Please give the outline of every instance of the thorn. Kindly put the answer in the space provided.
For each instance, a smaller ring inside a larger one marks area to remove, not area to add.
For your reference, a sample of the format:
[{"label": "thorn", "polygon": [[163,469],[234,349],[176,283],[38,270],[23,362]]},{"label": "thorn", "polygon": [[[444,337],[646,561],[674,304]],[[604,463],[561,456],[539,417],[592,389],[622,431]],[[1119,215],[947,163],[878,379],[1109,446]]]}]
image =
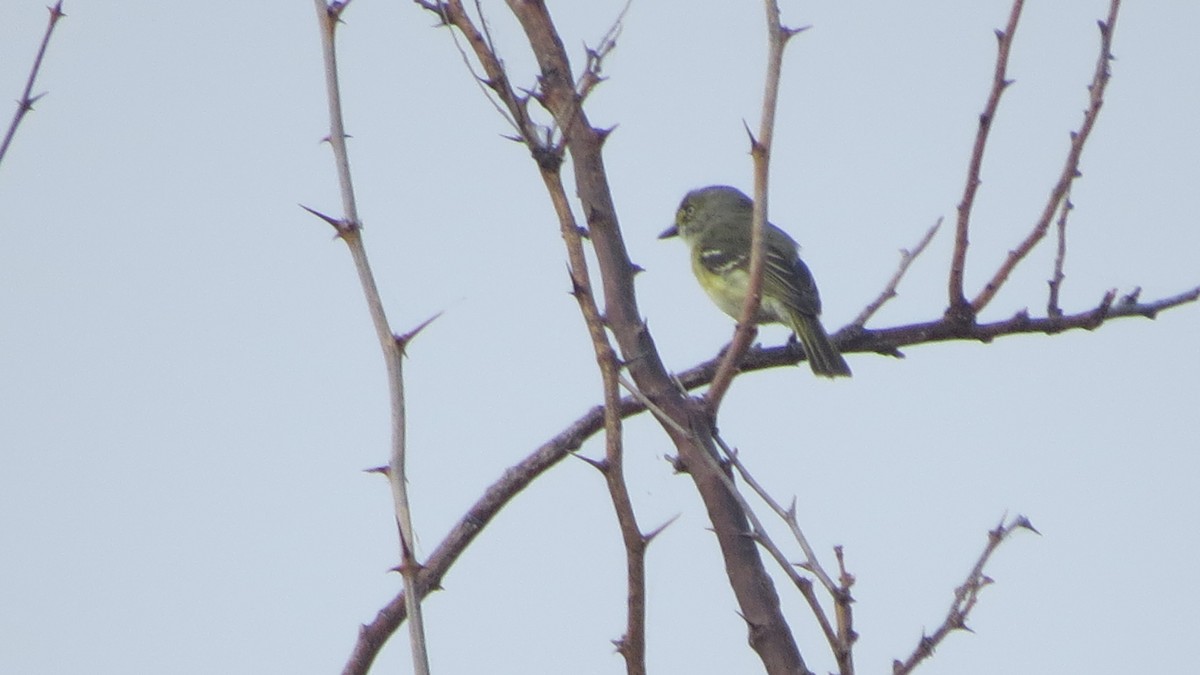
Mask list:
[{"label": "thorn", "polygon": [[1002,88],[1006,89],[1010,86],[1015,83],[1015,79],[1004,79],[1001,84]]},{"label": "thorn", "polygon": [[744,129],[747,135],[751,145],[752,149],[760,146],[759,142],[754,135],[747,122],[743,120]]},{"label": "thorn", "polygon": [[48,8],[50,12],[51,21],[55,21],[66,16],[62,9],[63,0],[59,0],[53,7]]},{"label": "thorn", "polygon": [[1029,530],[1041,536],[1040,531],[1035,528],[1027,517],[1023,516],[1018,516],[1013,526]]},{"label": "thorn", "polygon": [[662,457],[671,464],[673,469],[676,474],[683,474],[688,472],[686,464],[679,455],[665,455]]},{"label": "thorn", "polygon": [[785,40],[789,39],[812,28],[811,24],[795,28],[789,28],[781,25],[781,27]]},{"label": "thorn", "polygon": [[603,474],[607,473],[609,469],[609,466],[606,460],[602,459],[593,459],[583,455],[573,453],[572,456],[588,464],[599,471]]},{"label": "thorn", "polygon": [[386,477],[390,473],[389,466],[379,466],[370,468],[362,470],[367,473],[373,473],[382,475]]},{"label": "thorn", "polygon": [[596,129],[597,137],[602,145],[608,138],[611,133],[616,130],[619,125],[615,124],[609,127],[600,129]]},{"label": "thorn", "polygon": [[21,107],[26,111],[31,111],[34,104],[46,95],[46,92],[43,92],[27,99],[21,102]]},{"label": "thorn", "polygon": [[649,544],[668,527],[678,520],[681,514],[676,514],[653,530],[643,535],[642,538],[644,543]]},{"label": "thorn", "polygon": [[795,522],[796,518],[796,511],[797,499],[794,494],[790,503],[785,513],[786,520],[790,522]]},{"label": "thorn", "polygon": [[401,335],[393,336],[402,354],[403,355],[408,344],[421,332],[434,321],[440,317],[445,312],[443,310],[436,313],[428,318],[406,333]]},{"label": "thorn", "polygon": [[933,653],[934,641],[929,635],[923,634],[920,643],[921,648],[929,653]]},{"label": "thorn", "polygon": [[630,263],[630,268],[634,275],[647,271],[643,267],[635,263]]},{"label": "thorn", "polygon": [[1002,42],[1005,38],[1006,33],[1002,29],[994,29],[994,33],[998,41]]},{"label": "thorn", "polygon": [[359,230],[361,226],[353,224],[341,219],[337,219],[304,205],[298,205],[303,209],[323,220],[333,227],[336,231],[338,237],[343,237],[354,231]]},{"label": "thorn", "polygon": [[580,226],[576,228],[578,233],[581,238],[590,240],[590,231],[585,227]]},{"label": "thorn", "polygon": [[1139,299],[1141,291],[1141,287],[1135,287],[1132,291],[1121,298],[1121,304],[1126,305],[1132,305],[1137,303]]},{"label": "thorn", "polygon": [[1107,35],[1109,31],[1109,27],[1108,23],[1103,20],[1098,20],[1097,23],[1099,29],[1102,35]]}]

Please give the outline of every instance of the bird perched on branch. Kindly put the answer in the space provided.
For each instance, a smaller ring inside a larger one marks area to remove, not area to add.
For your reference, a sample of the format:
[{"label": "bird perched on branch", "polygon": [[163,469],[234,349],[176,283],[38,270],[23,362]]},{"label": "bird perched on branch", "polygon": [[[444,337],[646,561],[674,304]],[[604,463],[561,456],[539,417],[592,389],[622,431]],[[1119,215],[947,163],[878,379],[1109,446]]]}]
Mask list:
[{"label": "bird perched on branch", "polygon": [[[740,191],[730,186],[710,186],[692,191],[685,196],[676,212],[675,223],[660,235],[660,239],[678,236],[690,247],[693,272],[700,284],[717,306],[728,315],[739,319],[748,292],[751,249],[753,200]],[[755,323],[781,323],[790,327],[802,344],[813,373],[828,377],[851,376],[851,371],[841,354],[831,342],[819,319],[821,306],[817,288],[811,272],[799,257],[797,244],[787,233],[768,222],[765,226],[765,255],[760,306]]]}]

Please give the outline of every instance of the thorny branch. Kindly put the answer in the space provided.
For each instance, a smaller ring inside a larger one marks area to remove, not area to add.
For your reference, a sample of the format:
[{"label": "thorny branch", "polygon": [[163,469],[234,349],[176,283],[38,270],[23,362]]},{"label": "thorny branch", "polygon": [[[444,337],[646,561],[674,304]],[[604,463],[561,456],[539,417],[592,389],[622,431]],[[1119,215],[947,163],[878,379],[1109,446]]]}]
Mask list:
[{"label": "thorny branch", "polygon": [[768,52],[760,126],[758,136],[749,133],[754,170],[754,196],[751,233],[751,254],[748,269],[749,280],[741,313],[731,341],[705,398],[709,413],[715,419],[722,400],[737,371],[737,365],[757,334],[754,319],[760,308],[765,260],[765,235],[768,210],[770,153],[772,148],[784,49],[789,39],[800,31],[783,27],[778,3],[773,0],[765,0],[768,40]]},{"label": "thorny branch", "polygon": [[1111,47],[1121,0],[1112,0],[1106,20],[1098,22],[1101,38],[1101,44],[1092,80],[1088,87],[1090,98],[1080,129],[1071,133],[1070,149],[1059,177],[1051,191],[1042,213],[1030,232],[1018,246],[1010,252],[1004,262],[971,303],[973,314],[978,315],[990,302],[1006,281],[1012,271],[1044,237],[1055,213],[1066,198],[1074,181],[1080,174],[1078,167],[1084,146],[1091,134],[1103,103],[1105,90],[1111,77],[1109,66],[1112,59]]},{"label": "thorny branch", "polygon": [[[833,337],[842,352],[871,352],[899,357],[904,346],[954,340],[990,341],[999,337],[1027,333],[1053,334],[1075,329],[1093,330],[1112,319],[1135,316],[1153,318],[1160,312],[1200,299],[1200,287],[1153,301],[1141,302],[1140,288],[1119,298],[1115,290],[1108,291],[1095,307],[1071,314],[1058,311],[1036,319],[1023,310],[1004,320],[981,324],[975,321],[976,306],[967,303],[962,292],[962,273],[966,254],[969,219],[989,129],[1001,94],[1010,82],[1006,78],[1007,59],[1022,1],[1015,1],[1007,29],[997,32],[1000,50],[991,95],[982,117],[959,214],[951,273],[949,309],[942,317],[931,321],[881,329],[868,329],[863,326],[891,296],[915,257],[919,255],[937,227],[931,229],[909,255],[902,255],[901,265],[878,298],[867,306],[856,320]],[[593,408],[522,461],[510,468],[468,511],[428,559],[418,577],[417,591],[422,597],[437,587],[444,575],[480,531],[516,495],[547,469],[574,451],[606,425],[606,417],[615,409],[623,419],[654,407],[659,418],[678,415],[679,401],[663,397],[659,382],[642,378],[633,390],[639,393]],[[515,95],[500,62],[478,47],[488,42],[455,16],[465,16],[458,1],[417,3],[450,19],[445,22],[463,31],[488,75],[485,85],[498,92],[508,110],[523,110],[529,99]],[[966,618],[986,580],[981,567],[1014,527],[1028,527],[1027,521],[1018,521],[993,531],[988,546],[968,581],[960,588],[941,632],[925,638],[913,654],[932,647]],[[368,665],[384,642],[405,618],[403,593],[392,600],[371,623],[364,627],[351,662]],[[794,350],[784,347],[750,349],[738,365],[742,372],[797,363]],[[531,131],[532,122],[517,123],[536,160],[562,162],[562,145],[549,143]],[[712,359],[676,375],[674,382],[690,391],[710,384],[720,360]],[[1078,149],[1091,131],[1107,77],[1107,67],[1092,88],[1092,104],[1081,131],[1072,136],[1072,155],[1077,163]],[[830,632],[852,642],[854,637],[848,602],[837,604],[837,627]],[[1113,0],[1108,20],[1102,23],[1101,63],[1107,64],[1118,0]],[[845,591],[846,599],[854,579],[846,570],[841,548],[834,548],[840,574],[835,586]],[[637,359],[660,365],[644,327],[639,345],[650,350],[636,351]],[[667,429],[674,439],[696,432],[696,425],[675,423]],[[591,90],[580,86],[583,79],[573,84],[576,96]],[[531,95],[547,106],[545,90]],[[993,278],[1002,285],[1006,273]],[[366,672],[348,667],[346,673]],[[636,380],[642,373],[631,368]],[[1012,259],[1014,267],[1022,257]]]},{"label": "thorny branch", "polygon": [[307,209],[333,226],[338,236],[346,245],[352,257],[382,352],[387,376],[392,427],[392,435],[388,466],[380,472],[387,478],[393,501],[394,515],[399,537],[400,563],[398,567],[405,590],[406,614],[411,617],[409,627],[413,672],[417,675],[427,675],[430,670],[418,585],[420,570],[415,551],[415,538],[409,501],[406,473],[407,427],[403,373],[403,359],[405,346],[429,321],[403,336],[397,336],[390,326],[366,252],[350,169],[336,55],[336,29],[349,0],[327,4],[327,0],[315,0],[323,57],[330,131],[327,138],[332,149],[340,187],[344,216],[338,219]]},{"label": "thorny branch", "polygon": [[45,31],[20,98],[17,103],[17,109],[3,138],[0,142],[0,162],[2,162],[15,135],[17,129],[27,113],[33,109],[33,104],[45,94],[32,95],[32,91],[41,68],[47,48],[54,30],[60,20],[66,16],[62,9],[63,1],[59,0],[54,6],[49,8],[49,20]]},{"label": "thorny branch", "polygon": [[957,219],[954,251],[952,256],[949,279],[949,300],[947,313],[959,321],[973,321],[976,312],[967,304],[963,288],[965,262],[969,239],[969,225],[977,191],[981,183],[980,172],[988,138],[1002,94],[1011,83],[1006,74],[1009,55],[1023,4],[1023,0],[1014,0],[1006,28],[996,31],[998,49],[992,84],[984,110],[979,117],[979,123],[967,172],[967,176],[962,198],[957,208]]},{"label": "thorny branch", "polygon": [[909,657],[902,662],[898,660],[893,661],[893,675],[907,675],[920,663],[931,656],[948,635],[956,630],[970,630],[967,626],[966,622],[977,603],[979,592],[994,581],[984,574],[984,568],[999,546],[1020,528],[1039,533],[1025,516],[1017,516],[1006,524],[1003,520],[992,530],[988,532],[988,541],[964,582],[955,590],[954,598],[942,623],[930,634],[923,635]]}]

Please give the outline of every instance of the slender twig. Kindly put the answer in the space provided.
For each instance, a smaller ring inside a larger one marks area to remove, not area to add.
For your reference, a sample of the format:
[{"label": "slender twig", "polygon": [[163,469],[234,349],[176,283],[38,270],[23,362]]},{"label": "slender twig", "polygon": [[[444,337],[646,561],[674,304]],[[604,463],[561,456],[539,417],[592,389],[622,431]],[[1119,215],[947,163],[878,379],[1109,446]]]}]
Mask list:
[{"label": "slender twig", "polygon": [[1056,226],[1057,232],[1057,245],[1052,277],[1048,282],[1048,288],[1047,315],[1051,317],[1060,317],[1063,313],[1059,303],[1059,297],[1061,285],[1065,278],[1064,268],[1066,252],[1066,230],[1069,213],[1073,210],[1074,206],[1068,193],[1063,200]]},{"label": "slender twig", "polygon": [[33,104],[45,94],[39,94],[33,97],[32,92],[53,32],[58,23],[65,15],[62,9],[63,1],[59,0],[54,6],[49,8],[49,19],[42,39],[20,98],[17,103],[17,108],[0,144],[0,162],[2,162],[15,135],[17,129],[27,113],[33,109]]},{"label": "slender twig", "polygon": [[912,250],[900,249],[900,265],[877,298],[866,306],[850,324],[850,329],[862,328],[869,319],[888,301],[897,295],[897,287],[912,263],[927,247],[941,226],[943,221],[940,216],[933,226],[928,230]]},{"label": "slender twig", "polygon": [[[749,503],[736,487],[731,476],[722,471],[721,475],[746,515],[752,527],[752,533],[755,541],[764,548],[805,599],[831,647],[836,648],[837,636],[816,594],[811,580],[799,573],[796,569],[813,570],[806,562],[797,564],[790,561],[773,539]],[[729,447],[719,434],[714,434],[713,439],[725,456],[736,463],[737,452]],[[753,487],[760,497],[766,493],[756,482]],[[801,544],[808,556],[807,540]],[[747,475],[742,466],[739,470],[744,479]],[[713,462],[718,461],[714,458],[709,458]]]},{"label": "slender twig", "polygon": [[[740,453],[732,450],[718,434],[716,439],[727,459],[746,483],[777,516],[786,523],[793,538],[804,554],[804,560],[799,563],[787,564],[785,569],[790,577],[794,576],[793,566],[811,572],[830,595],[840,612],[843,605],[847,606],[854,601],[849,595],[849,587],[835,582],[825,570],[798,522],[795,499],[786,510],[753,476],[740,458]],[[833,627],[811,588],[811,582],[796,586],[804,595],[823,630],[838,663],[840,675],[854,675],[854,665],[852,653],[853,635],[848,614],[844,617],[839,614],[838,629]],[[757,535],[769,542],[768,536],[756,519],[752,518]]]},{"label": "slender twig", "polygon": [[329,141],[333,150],[342,199],[344,217],[334,224],[338,235],[346,244],[352,256],[383,354],[387,373],[392,415],[392,443],[386,474],[392,495],[400,543],[400,571],[405,591],[414,672],[420,675],[429,674],[429,663],[417,583],[420,567],[415,554],[415,539],[408,499],[405,465],[406,439],[406,416],[402,369],[404,345],[420,327],[405,337],[398,338],[389,325],[361,237],[361,227],[351,178],[336,59],[336,28],[347,3],[326,4],[326,0],[315,0],[322,42],[330,123]]},{"label": "slender twig", "polygon": [[556,167],[542,169],[542,176],[560,223],[560,231],[567,249],[573,297],[577,300],[589,334],[603,385],[605,444],[605,460],[593,464],[604,476],[613,505],[626,554],[627,600],[627,622],[625,634],[614,642],[625,660],[628,675],[645,675],[645,618],[646,610],[645,553],[649,540],[640,531],[624,476],[622,417],[620,412],[619,367],[616,353],[609,339],[593,291],[580,229],[576,223],[560,174]]},{"label": "slender twig", "polygon": [[768,40],[768,54],[760,125],[757,137],[749,132],[754,170],[754,198],[752,216],[751,252],[748,272],[749,278],[743,307],[733,336],[706,397],[708,409],[714,418],[738,368],[738,364],[757,334],[755,321],[761,301],[762,287],[765,264],[765,237],[768,209],[768,190],[770,157],[784,50],[789,39],[800,31],[782,26],[778,3],[774,0],[765,0]]},{"label": "slender twig", "polygon": [[1113,57],[1111,51],[1112,41],[1121,0],[1111,0],[1107,20],[1097,21],[1101,37],[1099,51],[1092,80],[1089,86],[1089,106],[1085,111],[1083,121],[1079,130],[1071,133],[1070,147],[1061,172],[1034,227],[1018,246],[1010,251],[1005,260],[971,303],[972,310],[976,314],[983,310],[1003,285],[1012,271],[1044,237],[1055,213],[1066,198],[1075,179],[1080,175],[1078,167],[1084,146],[1090,136],[1104,101],[1104,94],[1111,75],[1109,65]]},{"label": "slender twig", "polygon": [[416,4],[435,14],[444,25],[458,31],[467,41],[487,77],[481,77],[476,74],[473,65],[451,29],[452,39],[474,79],[495,94],[499,101],[489,96],[485,96],[498,110],[504,119],[516,129],[517,135],[515,139],[528,145],[537,157],[549,151],[549,144],[539,132],[539,127],[530,116],[527,105],[528,97],[519,95],[513,87],[502,62],[495,50],[490,36],[476,27],[460,0],[447,0],[443,2],[429,2],[425,0],[415,0]]},{"label": "slender twig", "polygon": [[627,0],[608,30],[602,37],[596,47],[587,49],[587,60],[584,70],[577,84],[577,91],[581,100],[585,100],[596,86],[603,81],[602,70],[603,61],[616,46],[616,41],[624,27],[624,20],[632,4],[632,0]]},{"label": "slender twig", "polygon": [[979,123],[970,160],[962,198],[957,208],[957,217],[955,243],[949,274],[949,302],[947,313],[960,321],[974,321],[974,315],[964,295],[963,286],[966,254],[969,243],[969,225],[977,191],[981,181],[980,172],[988,138],[1002,94],[1011,83],[1006,74],[1009,55],[1023,5],[1023,0],[1014,0],[1006,28],[996,31],[998,49],[992,84],[984,110],[979,117]]},{"label": "slender twig", "polygon": [[1002,519],[995,529],[989,531],[987,543],[963,583],[955,591],[953,600],[942,623],[932,633],[923,635],[912,652],[903,662],[899,660],[893,661],[893,675],[907,675],[920,663],[931,656],[935,650],[952,631],[959,630],[971,630],[966,626],[966,621],[977,603],[979,592],[994,581],[984,574],[984,568],[999,546],[1010,537],[1013,532],[1019,529],[1026,529],[1038,533],[1028,519],[1023,516],[1017,516],[1006,524]]}]

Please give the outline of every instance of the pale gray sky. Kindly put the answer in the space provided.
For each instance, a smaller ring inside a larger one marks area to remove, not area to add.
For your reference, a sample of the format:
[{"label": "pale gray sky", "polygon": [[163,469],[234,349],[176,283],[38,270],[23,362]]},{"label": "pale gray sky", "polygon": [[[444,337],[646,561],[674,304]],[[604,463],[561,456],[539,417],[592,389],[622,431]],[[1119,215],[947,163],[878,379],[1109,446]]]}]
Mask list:
[{"label": "pale gray sky", "polygon": [[[246,3],[69,2],[37,89],[49,92],[25,122],[0,174],[0,673],[337,673],[358,630],[397,590],[395,537],[386,485],[360,470],[385,462],[388,427],[383,366],[348,254],[298,203],[337,213],[317,32],[311,1]],[[913,347],[904,360],[851,354],[852,382],[819,382],[803,367],[742,376],[726,402],[721,430],[780,499],[797,494],[802,525],[831,566],[831,546],[842,543],[855,575],[859,671],[885,672],[937,623],[992,527],[1003,514],[1026,513],[1045,536],[1019,535],[997,554],[970,634],[954,635],[922,673],[1180,672],[1193,664],[1186,647],[1200,626],[1200,583],[1196,578],[1200,305],[1146,320],[1125,319],[1089,332]],[[415,521],[426,554],[478,495],[509,466],[599,401],[599,377],[569,288],[560,236],[534,167],[465,71],[447,35],[411,3],[355,1],[340,34],[347,121],[366,240],[393,323],[401,329],[446,310],[412,347],[407,365]],[[782,3],[788,23],[813,25],[787,52],[773,168],[772,220],[796,236],[820,284],[831,331],[852,319],[892,275],[898,256],[940,216],[953,217],[1008,2]],[[679,371],[715,354],[733,327],[693,283],[682,244],[655,240],[686,190],[713,182],[752,187],[743,121],[757,126],[764,51],[760,3],[635,2],[591,108],[595,124],[618,125],[605,154],[631,256],[642,266],[638,300],[668,365]],[[1127,2],[1117,26],[1113,83],[1074,192],[1063,304],[1068,312],[1093,307],[1110,287],[1156,299],[1200,284],[1197,4]],[[624,627],[622,548],[600,476],[580,461],[565,461],[518,498],[470,548],[427,604],[432,663],[437,673],[622,673],[611,643]],[[1029,3],[1018,34],[974,223],[967,286],[975,290],[1037,217],[1083,110],[1106,2]],[[649,660],[653,673],[759,672],[692,485],[661,459],[672,447],[650,419],[628,423],[629,478],[644,528],[681,516],[650,548]],[[873,326],[932,320],[943,311],[950,231],[942,232]],[[44,0],[9,1],[0,30],[0,99],[17,98],[45,20]],[[983,317],[1044,312],[1053,241],[1045,242]],[[550,3],[577,66],[623,3]],[[531,61],[501,2],[484,2],[515,81],[532,84]],[[814,671],[834,668],[800,599],[781,586],[791,621]],[[388,645],[375,672],[408,672],[404,638]]]}]

